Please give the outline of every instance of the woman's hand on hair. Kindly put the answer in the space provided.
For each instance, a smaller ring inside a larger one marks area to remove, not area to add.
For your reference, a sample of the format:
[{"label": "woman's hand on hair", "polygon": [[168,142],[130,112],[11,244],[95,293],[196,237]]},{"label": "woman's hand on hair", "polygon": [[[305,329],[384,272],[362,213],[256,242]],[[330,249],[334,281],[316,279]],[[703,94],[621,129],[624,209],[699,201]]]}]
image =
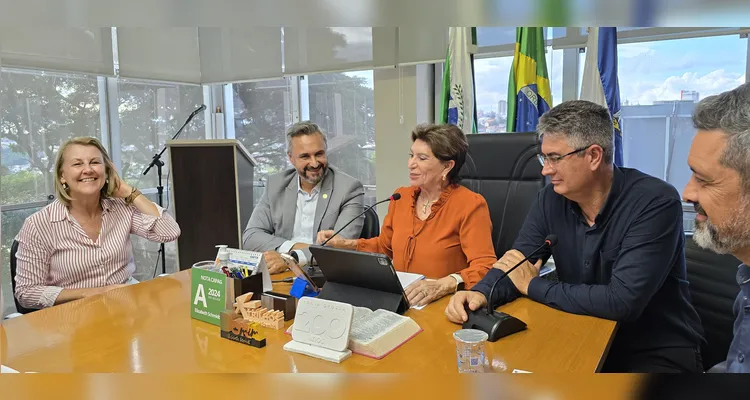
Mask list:
[{"label": "woman's hand on hair", "polygon": [[114,173],[110,179],[116,179],[115,185],[115,189],[112,195],[117,198],[125,198],[129,196],[132,192],[133,188],[120,178],[118,174]]}]

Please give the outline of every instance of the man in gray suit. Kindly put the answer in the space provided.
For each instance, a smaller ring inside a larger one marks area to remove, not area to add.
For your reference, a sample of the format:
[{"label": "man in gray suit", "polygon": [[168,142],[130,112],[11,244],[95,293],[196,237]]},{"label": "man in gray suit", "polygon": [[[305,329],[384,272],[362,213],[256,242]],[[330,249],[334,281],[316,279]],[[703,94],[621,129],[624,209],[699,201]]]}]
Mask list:
[{"label": "man in gray suit", "polygon": [[[309,263],[311,256],[307,247],[315,241],[318,230],[337,230],[363,211],[364,188],[360,181],[328,165],[327,154],[327,138],[316,124],[306,121],[294,125],[287,131],[287,152],[292,168],[269,177],[262,197],[253,211],[243,235],[243,249],[263,252],[269,271],[273,274],[285,271],[292,261],[303,266]],[[343,237],[351,239],[359,238],[364,224],[364,216],[360,216],[339,234]]]}]

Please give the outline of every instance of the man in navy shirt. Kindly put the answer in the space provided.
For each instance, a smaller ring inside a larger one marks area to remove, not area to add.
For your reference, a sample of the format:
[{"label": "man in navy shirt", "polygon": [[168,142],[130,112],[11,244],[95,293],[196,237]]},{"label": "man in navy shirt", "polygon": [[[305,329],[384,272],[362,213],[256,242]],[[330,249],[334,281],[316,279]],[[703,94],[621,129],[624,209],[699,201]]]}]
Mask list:
[{"label": "man in navy shirt", "polygon": [[693,122],[697,132],[689,152],[688,163],[693,173],[683,192],[683,198],[694,204],[697,213],[693,239],[700,246],[721,254],[731,253],[743,263],[738,267],[737,280],[740,290],[734,305],[736,320],[734,326],[734,338],[730,346],[726,363],[711,370],[750,373],[750,350],[750,266],[750,178],[750,84],[744,84],[734,90],[704,99],[697,106],[693,116]]},{"label": "man in navy shirt", "polygon": [[[467,320],[465,305],[474,310],[485,305],[492,286],[508,270],[541,245],[547,235],[555,234],[558,239],[557,245],[536,255],[516,269],[496,286],[491,305],[497,306],[524,295],[533,300],[564,311],[619,321],[619,327],[602,370],[616,372],[702,372],[700,352],[703,335],[700,319],[692,305],[687,283],[681,199],[677,190],[663,181],[632,169],[613,166],[613,125],[607,108],[585,101],[569,101],[556,106],[541,117],[537,128],[542,142],[540,157],[543,167],[542,173],[552,182],[540,191],[513,246],[472,290],[455,293],[445,312],[451,322],[461,323]],[[540,267],[550,256],[554,256],[559,283],[538,277]]]}]

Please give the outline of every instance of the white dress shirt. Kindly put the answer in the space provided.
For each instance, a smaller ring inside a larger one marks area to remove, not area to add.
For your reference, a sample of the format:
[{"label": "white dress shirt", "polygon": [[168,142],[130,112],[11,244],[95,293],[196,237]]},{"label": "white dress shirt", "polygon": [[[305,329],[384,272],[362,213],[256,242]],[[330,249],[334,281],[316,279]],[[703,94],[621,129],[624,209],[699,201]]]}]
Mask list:
[{"label": "white dress shirt", "polygon": [[[321,183],[319,182],[312,190],[310,194],[302,189],[299,176],[297,178],[298,186],[295,219],[292,238],[283,243],[277,250],[280,253],[288,253],[296,243],[304,243],[311,244],[315,233],[314,220],[317,206]],[[303,266],[309,263],[302,251],[294,250],[299,260],[299,265]]]}]

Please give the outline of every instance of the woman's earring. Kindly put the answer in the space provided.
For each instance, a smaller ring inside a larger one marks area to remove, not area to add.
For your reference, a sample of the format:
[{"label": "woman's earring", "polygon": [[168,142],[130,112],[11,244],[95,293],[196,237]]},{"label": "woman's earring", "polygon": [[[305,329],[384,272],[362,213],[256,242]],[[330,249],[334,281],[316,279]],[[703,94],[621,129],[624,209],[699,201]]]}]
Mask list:
[{"label": "woman's earring", "polygon": [[445,181],[446,177],[446,175],[443,175],[442,178],[443,181]]},{"label": "woman's earring", "polygon": [[62,183],[62,185],[65,191],[66,189],[66,191],[69,190],[69,187],[67,183]]}]

